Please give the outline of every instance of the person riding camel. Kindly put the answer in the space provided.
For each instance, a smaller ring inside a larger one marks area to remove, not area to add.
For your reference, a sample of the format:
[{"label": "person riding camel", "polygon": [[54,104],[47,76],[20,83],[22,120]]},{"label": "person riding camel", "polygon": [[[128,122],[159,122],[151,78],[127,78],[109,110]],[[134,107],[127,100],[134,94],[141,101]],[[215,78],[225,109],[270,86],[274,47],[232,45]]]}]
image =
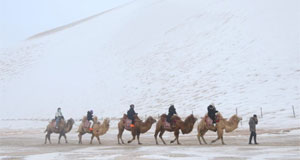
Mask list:
[{"label": "person riding camel", "polygon": [[127,113],[128,118],[132,121],[130,127],[135,127],[134,122],[135,124],[134,118],[135,114],[136,116],[137,114],[134,109],[134,105],[132,104],[131,103],[130,108]]},{"label": "person riding camel", "polygon": [[167,122],[170,123],[170,124],[173,128],[173,121],[172,123],[171,119],[174,114],[177,114],[176,110],[173,104],[171,106],[170,104],[169,111],[169,112],[167,116]]},{"label": "person riding camel", "polygon": [[55,128],[58,128],[59,123],[61,119],[64,119],[63,114],[62,116],[61,108],[57,108],[57,111],[55,115],[56,124]]},{"label": "person riding camel", "polygon": [[[91,119],[93,122],[93,110],[91,110],[87,112],[87,119],[89,123]],[[94,128],[89,125],[89,130],[92,131],[93,129]]]},{"label": "person riding camel", "polygon": [[216,123],[216,119],[217,117],[216,116],[218,112],[216,109],[215,105],[213,103],[209,105],[207,109],[208,111],[208,115],[211,119],[213,122],[214,125]]}]

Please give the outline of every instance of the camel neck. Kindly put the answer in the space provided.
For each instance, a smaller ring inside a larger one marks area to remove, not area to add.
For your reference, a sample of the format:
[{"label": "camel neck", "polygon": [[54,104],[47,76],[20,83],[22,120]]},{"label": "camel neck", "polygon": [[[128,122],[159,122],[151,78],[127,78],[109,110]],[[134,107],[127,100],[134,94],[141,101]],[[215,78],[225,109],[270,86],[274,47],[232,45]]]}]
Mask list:
[{"label": "camel neck", "polygon": [[151,128],[152,124],[148,118],[146,121],[141,123],[140,130],[141,133],[145,133],[146,132]]}]

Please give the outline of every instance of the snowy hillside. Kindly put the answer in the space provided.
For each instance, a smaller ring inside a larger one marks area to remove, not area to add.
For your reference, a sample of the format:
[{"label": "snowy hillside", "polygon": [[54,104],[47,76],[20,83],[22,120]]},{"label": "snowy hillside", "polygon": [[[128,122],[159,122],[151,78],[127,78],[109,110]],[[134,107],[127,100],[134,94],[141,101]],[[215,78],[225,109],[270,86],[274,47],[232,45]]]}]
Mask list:
[{"label": "snowy hillside", "polygon": [[[167,112],[168,104],[174,104],[180,116],[186,116],[191,113],[201,116],[205,114],[207,106],[213,101],[226,118],[235,113],[235,107],[246,122],[253,113],[260,114],[260,107],[263,108],[264,117],[262,125],[276,127],[299,127],[300,105],[300,41],[299,2],[295,0],[252,0],[245,1],[223,0],[191,0],[187,1],[179,0],[147,0],[133,2],[113,9],[90,19],[36,36],[13,48],[0,48],[0,119],[13,118],[52,118],[57,107],[62,107],[63,114],[67,117],[80,118],[88,109],[93,109],[96,115],[103,117],[120,117],[129,107],[131,103],[136,104],[136,111],[141,115],[155,115]],[[296,110],[297,120],[292,122],[292,104]]]}]

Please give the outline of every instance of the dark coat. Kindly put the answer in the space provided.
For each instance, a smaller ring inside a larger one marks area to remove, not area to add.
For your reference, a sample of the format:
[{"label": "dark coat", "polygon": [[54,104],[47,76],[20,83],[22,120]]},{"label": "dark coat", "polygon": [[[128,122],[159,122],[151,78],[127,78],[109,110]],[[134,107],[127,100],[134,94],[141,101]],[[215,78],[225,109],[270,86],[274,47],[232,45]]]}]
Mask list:
[{"label": "dark coat", "polygon": [[93,112],[92,114],[89,110],[87,113],[87,119],[88,121],[93,120]]},{"label": "dark coat", "polygon": [[171,122],[171,117],[175,114],[177,114],[176,110],[174,106],[170,106],[172,107],[169,107],[169,112],[167,116],[167,122],[171,123],[169,122]]},{"label": "dark coat", "polygon": [[218,112],[214,106],[213,105],[209,105],[207,109],[208,109],[208,116],[212,119],[215,124],[216,122],[216,113]]},{"label": "dark coat", "polygon": [[258,122],[257,118],[253,117],[251,117],[249,121],[249,130],[252,132],[256,132],[256,126],[258,123]]},{"label": "dark coat", "polygon": [[130,108],[127,113],[128,118],[132,120],[134,120],[134,115],[136,115],[136,113],[133,108]]}]

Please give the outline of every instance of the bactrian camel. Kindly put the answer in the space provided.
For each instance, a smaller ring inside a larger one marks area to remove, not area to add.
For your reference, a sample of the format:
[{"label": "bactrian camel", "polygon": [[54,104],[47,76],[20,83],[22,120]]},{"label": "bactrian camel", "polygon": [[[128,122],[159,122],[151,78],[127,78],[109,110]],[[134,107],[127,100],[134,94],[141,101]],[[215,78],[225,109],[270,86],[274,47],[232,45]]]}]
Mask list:
[{"label": "bactrian camel", "polygon": [[182,119],[176,115],[172,116],[171,119],[171,120],[174,124],[173,126],[166,128],[164,124],[166,120],[167,116],[166,114],[163,114],[159,120],[156,125],[156,128],[154,136],[155,138],[156,144],[158,144],[157,137],[157,136],[159,132],[159,136],[163,143],[166,144],[166,143],[162,137],[165,131],[172,132],[174,132],[175,137],[176,138],[169,143],[174,143],[177,139],[177,144],[180,144],[179,139],[179,130],[181,130],[183,134],[187,134],[191,132],[195,123],[197,120],[198,119],[194,117],[193,114],[189,115],[184,121],[180,120]]},{"label": "bactrian camel", "polygon": [[66,135],[66,133],[70,132],[74,123],[74,121],[71,117],[66,123],[64,119],[61,119],[59,123],[57,128],[56,129],[55,120],[52,120],[47,126],[46,130],[44,131],[45,133],[47,132],[46,136],[45,134],[45,144],[47,143],[47,139],[51,145],[51,140],[50,136],[52,133],[56,133],[60,135],[59,136],[58,142],[60,145],[60,140],[62,136],[65,138],[65,142],[68,143]]},{"label": "bactrian camel", "polygon": [[79,144],[82,144],[82,136],[86,133],[88,133],[92,135],[91,137],[90,144],[92,144],[93,138],[96,137],[98,141],[99,144],[101,144],[100,137],[101,136],[105,134],[109,129],[109,125],[110,121],[108,118],[105,118],[102,124],[99,122],[97,116],[94,116],[93,119],[92,131],[89,130],[89,127],[85,127],[84,124],[85,122],[86,124],[86,117],[84,117],[82,123],[80,125],[78,130],[79,134],[78,133],[79,140]]},{"label": "bactrian camel", "polygon": [[118,122],[118,126],[119,132],[117,136],[118,140],[118,144],[120,144],[120,139],[123,145],[124,143],[124,142],[122,138],[122,133],[123,135],[124,130],[131,131],[132,137],[132,139],[127,142],[130,143],[135,140],[136,135],[137,136],[138,144],[142,144],[140,141],[140,135],[141,133],[145,133],[149,130],[150,130],[152,126],[156,121],[152,116],[148,117],[143,123],[143,121],[139,119],[137,115],[133,116],[135,117],[135,120],[134,127],[130,128],[126,128],[125,125],[127,117],[126,113],[125,115],[124,113],[123,118],[121,118],[119,124]]},{"label": "bactrian camel", "polygon": [[225,129],[225,132],[231,132],[235,130],[238,126],[239,121],[243,119],[242,118],[237,116],[238,115],[234,115],[228,120],[224,118],[223,117],[219,112],[217,115],[217,117],[218,121],[215,126],[207,124],[206,119],[209,116],[206,114],[199,123],[197,128],[198,132],[198,133],[197,137],[200,144],[201,144],[200,136],[206,145],[207,143],[204,138],[205,133],[209,130],[214,131],[212,132],[217,132],[218,137],[210,143],[213,143],[220,139],[221,139],[223,145],[224,143],[225,145],[223,138],[223,132]]}]

